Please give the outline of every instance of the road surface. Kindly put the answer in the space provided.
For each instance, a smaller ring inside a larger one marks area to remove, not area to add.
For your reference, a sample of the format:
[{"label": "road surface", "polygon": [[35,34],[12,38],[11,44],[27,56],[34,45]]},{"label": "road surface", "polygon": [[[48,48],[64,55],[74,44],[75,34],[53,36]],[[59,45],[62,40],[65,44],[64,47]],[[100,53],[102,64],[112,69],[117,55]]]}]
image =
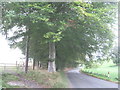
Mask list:
[{"label": "road surface", "polygon": [[79,68],[77,69],[72,70],[68,72],[67,71],[67,76],[70,82],[71,86],[71,88],[118,88],[118,84],[111,82],[103,80],[90,76],[87,75],[79,72],[80,69]]}]

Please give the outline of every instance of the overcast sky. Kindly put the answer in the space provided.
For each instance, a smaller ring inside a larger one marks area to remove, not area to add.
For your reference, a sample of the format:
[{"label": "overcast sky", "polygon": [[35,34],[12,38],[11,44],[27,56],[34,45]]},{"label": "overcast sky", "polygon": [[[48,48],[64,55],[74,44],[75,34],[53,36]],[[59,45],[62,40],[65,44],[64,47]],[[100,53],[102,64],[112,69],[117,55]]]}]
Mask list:
[{"label": "overcast sky", "polygon": [[21,59],[19,58],[23,57],[22,53],[21,52],[18,48],[16,49],[11,49],[8,44],[8,42],[5,38],[5,37],[0,34],[0,63],[16,63],[16,61],[20,61]]}]

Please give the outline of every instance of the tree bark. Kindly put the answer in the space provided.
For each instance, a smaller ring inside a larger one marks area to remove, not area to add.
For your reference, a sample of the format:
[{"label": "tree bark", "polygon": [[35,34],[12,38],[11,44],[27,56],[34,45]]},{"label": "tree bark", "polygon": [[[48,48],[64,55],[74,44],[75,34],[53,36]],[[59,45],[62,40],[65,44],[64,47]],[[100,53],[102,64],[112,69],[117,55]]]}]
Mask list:
[{"label": "tree bark", "polygon": [[35,59],[33,59],[33,71],[35,68]]},{"label": "tree bark", "polygon": [[39,66],[41,69],[41,62],[39,62]]},{"label": "tree bark", "polygon": [[38,65],[37,65],[39,69],[39,60],[38,62]]},{"label": "tree bark", "polygon": [[27,39],[26,42],[26,58],[25,69],[25,73],[29,72],[28,71],[28,67],[29,55],[29,36],[27,36],[26,39]]},{"label": "tree bark", "polygon": [[51,42],[49,42],[49,57],[48,68],[48,72],[56,72],[56,67],[55,62],[56,54],[55,47],[55,43]]},{"label": "tree bark", "polygon": [[37,61],[37,67],[38,69],[41,68],[41,62],[39,61]]}]

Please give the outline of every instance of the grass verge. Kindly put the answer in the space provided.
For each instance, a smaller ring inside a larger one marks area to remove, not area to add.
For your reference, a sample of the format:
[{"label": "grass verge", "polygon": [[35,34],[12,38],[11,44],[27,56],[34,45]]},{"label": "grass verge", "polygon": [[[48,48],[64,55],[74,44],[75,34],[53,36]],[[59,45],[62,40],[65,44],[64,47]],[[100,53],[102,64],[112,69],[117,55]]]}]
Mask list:
[{"label": "grass verge", "polygon": [[27,73],[28,74],[22,73],[22,74],[25,78],[29,80],[33,80],[40,84],[43,88],[67,88],[68,86],[68,81],[66,76],[64,72],[63,71],[52,73],[50,73],[45,70],[33,70],[35,71],[32,70]]},{"label": "grass verge", "polygon": [[6,74],[2,74],[2,82],[1,80],[2,84],[2,88],[19,88],[19,86],[11,86],[7,84],[7,82],[12,81],[18,81],[20,79],[18,77],[11,74],[4,73]]},{"label": "grass verge", "polygon": [[2,86],[2,75],[0,73],[0,90],[1,90]]},{"label": "grass verge", "polygon": [[97,68],[91,68],[85,69],[87,68],[83,69],[82,68],[82,72],[83,72],[89,75],[102,79],[114,82],[117,82],[117,84],[119,80],[118,79],[118,66],[114,64],[111,62],[105,62],[105,63]]}]

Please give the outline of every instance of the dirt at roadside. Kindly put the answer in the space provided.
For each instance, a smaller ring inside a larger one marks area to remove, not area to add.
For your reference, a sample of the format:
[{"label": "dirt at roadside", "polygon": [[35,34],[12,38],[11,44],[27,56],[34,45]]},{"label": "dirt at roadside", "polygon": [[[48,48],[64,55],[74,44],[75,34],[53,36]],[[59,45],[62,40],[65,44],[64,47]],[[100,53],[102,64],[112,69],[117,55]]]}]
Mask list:
[{"label": "dirt at roadside", "polygon": [[[27,88],[43,88],[43,86],[38,84],[37,82],[30,80],[28,80],[23,76],[19,74],[12,74],[14,75],[18,77],[19,77],[19,81],[9,81],[8,84],[11,85],[16,85],[20,87]],[[21,85],[22,85],[22,86],[21,87]]]}]

